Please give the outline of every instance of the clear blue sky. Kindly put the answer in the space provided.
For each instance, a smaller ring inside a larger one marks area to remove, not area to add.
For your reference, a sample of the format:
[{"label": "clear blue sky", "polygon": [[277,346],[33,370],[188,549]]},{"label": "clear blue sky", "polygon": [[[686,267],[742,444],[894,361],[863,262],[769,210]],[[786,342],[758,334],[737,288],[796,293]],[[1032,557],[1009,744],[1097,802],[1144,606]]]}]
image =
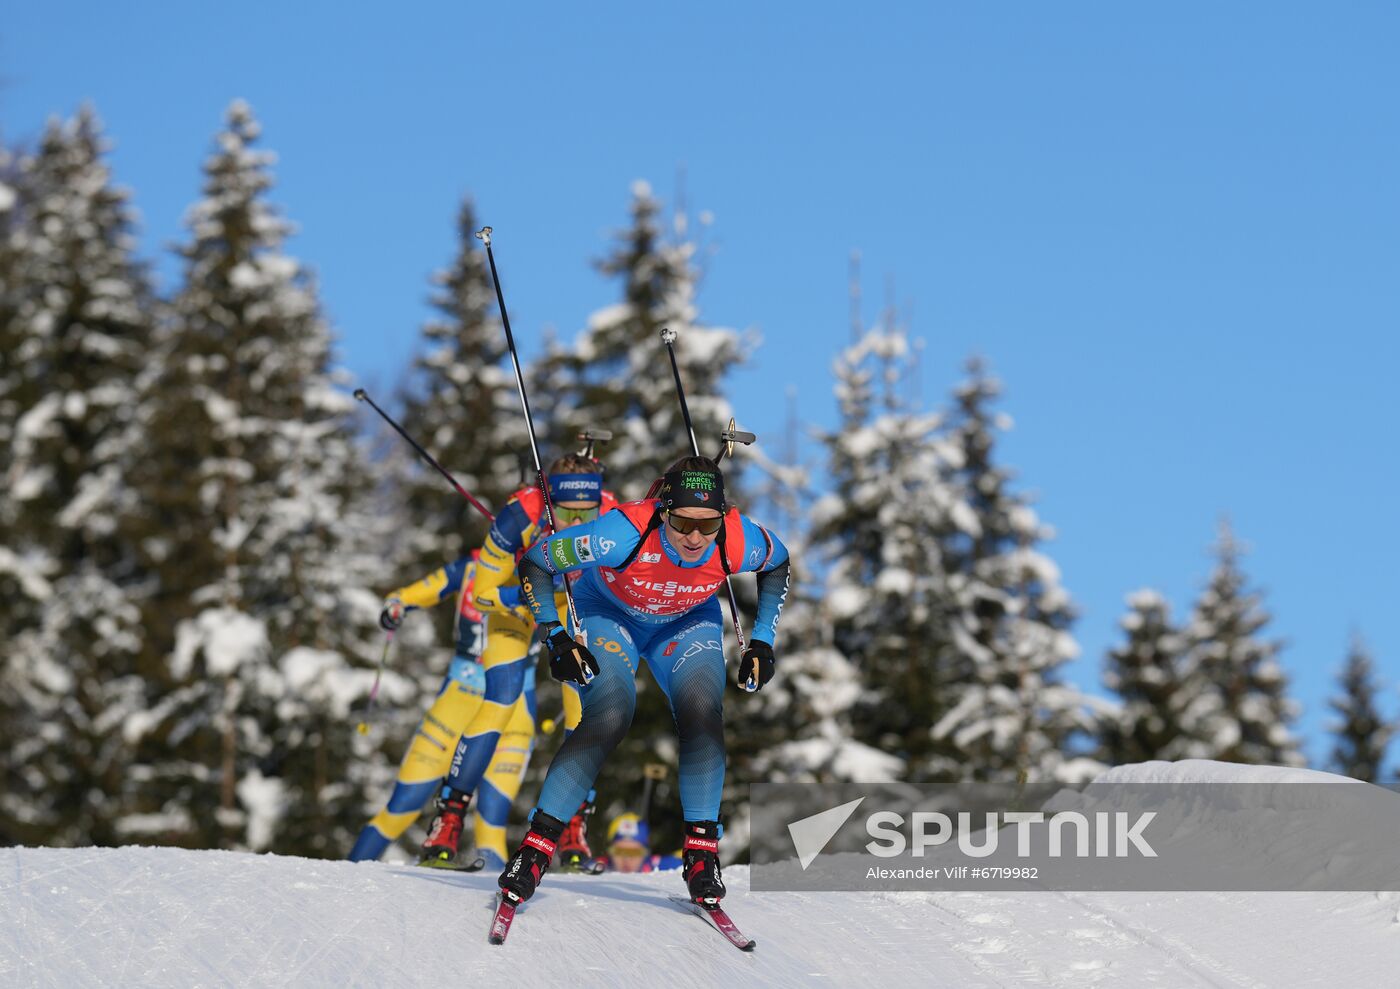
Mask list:
[{"label": "clear blue sky", "polygon": [[781,433],[786,386],[798,385],[801,416],[823,426],[835,420],[827,367],[848,334],[846,279],[849,251],[862,251],[871,319],[890,277],[927,345],[923,395],[941,402],[969,352],[983,353],[1008,386],[1004,407],[1018,423],[1001,450],[1060,534],[1048,547],[1082,611],[1076,681],[1094,687],[1129,590],[1154,585],[1183,612],[1207,576],[1217,520],[1226,513],[1252,551],[1245,566],[1267,593],[1315,761],[1325,753],[1325,707],[1352,628],[1361,629],[1378,657],[1390,713],[1400,699],[1400,635],[1394,623],[1400,529],[1396,519],[1400,274],[1400,8],[1392,4],[737,4],[412,4],[397,10],[365,3],[82,3],[9,4],[0,25],[0,138],[32,141],[48,116],[93,100],[114,141],[117,179],[135,190],[148,257],[183,237],[182,212],[198,196],[199,168],[230,99],[249,99],[279,160],[275,200],[301,228],[290,250],[315,267],[349,368],[385,393],[414,349],[430,272],[452,257],[456,203],[467,192],[492,226],[515,331],[527,343],[551,325],[568,338],[618,293],[587,265],[624,221],[630,181],[646,177],[668,201],[683,164],[689,205],[715,213],[715,256],[700,301],[706,322],[759,329],[765,341],[731,391],[744,425],[775,441]]}]

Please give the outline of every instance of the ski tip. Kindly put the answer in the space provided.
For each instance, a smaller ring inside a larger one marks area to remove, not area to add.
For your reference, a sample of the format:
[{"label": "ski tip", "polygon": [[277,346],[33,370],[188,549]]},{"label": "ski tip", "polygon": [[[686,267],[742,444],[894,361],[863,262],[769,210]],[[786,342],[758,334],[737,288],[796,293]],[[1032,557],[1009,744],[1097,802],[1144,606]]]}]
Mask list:
[{"label": "ski tip", "polygon": [[717,903],[710,904],[672,894],[669,898],[673,903],[686,908],[702,917],[734,946],[743,952],[752,952],[756,949],[757,941],[746,937],[734,924],[724,909]]}]

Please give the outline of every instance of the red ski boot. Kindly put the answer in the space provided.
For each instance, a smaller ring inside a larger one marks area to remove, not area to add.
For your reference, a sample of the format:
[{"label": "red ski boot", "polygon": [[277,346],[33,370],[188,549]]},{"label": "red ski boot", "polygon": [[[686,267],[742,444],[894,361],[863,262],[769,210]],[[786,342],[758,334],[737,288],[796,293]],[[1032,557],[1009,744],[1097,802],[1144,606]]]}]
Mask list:
[{"label": "red ski boot", "polygon": [[462,832],[471,795],[463,795],[453,791],[438,800],[436,814],[429,827],[428,836],[422,846],[423,855],[418,865],[426,866],[450,866],[457,856]]},{"label": "red ski boot", "polygon": [[503,899],[516,905],[530,898],[550,866],[564,823],[538,810],[532,820],[531,827],[498,879]]},{"label": "red ski boot", "polygon": [[683,869],[691,901],[702,906],[716,906],[726,893],[722,879],[718,854],[718,841],[719,827],[717,822],[686,822],[684,826]]},{"label": "red ski boot", "polygon": [[594,804],[586,798],[574,816],[569,821],[558,841],[557,853],[561,870],[580,871],[585,869],[592,857],[591,850],[587,840],[587,818],[594,813]]}]

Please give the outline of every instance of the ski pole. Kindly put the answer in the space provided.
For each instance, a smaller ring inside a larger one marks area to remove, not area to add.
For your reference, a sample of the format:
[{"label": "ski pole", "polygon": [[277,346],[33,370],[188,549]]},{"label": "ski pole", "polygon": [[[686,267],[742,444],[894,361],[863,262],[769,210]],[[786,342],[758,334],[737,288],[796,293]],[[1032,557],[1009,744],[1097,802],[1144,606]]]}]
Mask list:
[{"label": "ski pole", "polygon": [[433,467],[474,507],[490,521],[494,522],[495,516],[490,510],[473,496],[421,446],[391,417],[369,397],[362,387],[353,392],[355,398],[368,404]]},{"label": "ski pole", "polygon": [[[668,351],[673,374],[687,432],[689,436],[693,455],[700,456],[674,349],[674,345],[677,335],[675,331],[665,327],[661,332],[661,337]],[[738,606],[730,575],[726,574],[725,583],[732,622],[741,655],[747,647],[741,626]],[[752,674],[745,680],[744,689],[750,693],[758,689],[757,679]]]},{"label": "ski pole", "polygon": [[384,646],[370,693],[364,716],[357,727],[358,734],[367,735],[369,731],[369,721],[373,712],[380,686],[381,679],[390,650],[394,635],[393,631],[387,631]]},{"label": "ski pole", "polygon": [[[492,227],[486,225],[474,235],[484,242],[502,322],[514,368],[519,393],[526,421],[528,434],[536,471],[537,483],[542,495],[545,517],[551,532],[556,534],[557,528],[548,484],[541,461],[521,366],[510,325],[491,245]],[[577,636],[583,635],[583,629],[567,579],[563,585],[569,616]],[[591,681],[591,676],[585,670],[585,674]]]},{"label": "ski pole", "polygon": [[[662,338],[667,347],[673,372],[681,402],[683,416],[693,452],[698,456],[699,451],[681,381],[673,344],[677,337],[676,332],[668,328],[662,330]],[[727,426],[721,433],[722,448],[714,460],[717,465],[727,454],[732,460],[735,443],[750,445],[757,440],[754,433],[736,429],[736,419],[731,417]]]},{"label": "ski pole", "polygon": [[695,434],[684,391],[674,348],[674,343],[677,338],[677,333],[669,328],[663,328],[661,332],[661,338],[667,349],[684,420],[692,451],[695,456],[700,456],[698,444]]}]

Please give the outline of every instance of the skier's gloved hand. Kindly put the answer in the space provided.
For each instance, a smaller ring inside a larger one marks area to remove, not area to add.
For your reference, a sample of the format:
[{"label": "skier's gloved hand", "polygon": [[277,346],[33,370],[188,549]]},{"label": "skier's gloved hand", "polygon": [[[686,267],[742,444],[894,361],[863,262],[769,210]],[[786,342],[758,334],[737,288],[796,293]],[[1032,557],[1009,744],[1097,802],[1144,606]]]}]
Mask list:
[{"label": "skier's gloved hand", "polygon": [[379,617],[379,623],[381,628],[388,632],[397,631],[402,621],[405,609],[403,602],[399,598],[391,596],[385,600],[383,608]]},{"label": "skier's gloved hand", "polygon": [[762,641],[752,640],[742,655],[739,668],[738,686],[750,692],[760,690],[762,686],[771,680],[775,672],[775,656],[771,645]]},{"label": "skier's gloved hand", "polygon": [[562,682],[573,682],[586,686],[601,670],[596,659],[586,647],[580,644],[558,623],[547,623],[546,642],[550,652],[551,677]]}]

